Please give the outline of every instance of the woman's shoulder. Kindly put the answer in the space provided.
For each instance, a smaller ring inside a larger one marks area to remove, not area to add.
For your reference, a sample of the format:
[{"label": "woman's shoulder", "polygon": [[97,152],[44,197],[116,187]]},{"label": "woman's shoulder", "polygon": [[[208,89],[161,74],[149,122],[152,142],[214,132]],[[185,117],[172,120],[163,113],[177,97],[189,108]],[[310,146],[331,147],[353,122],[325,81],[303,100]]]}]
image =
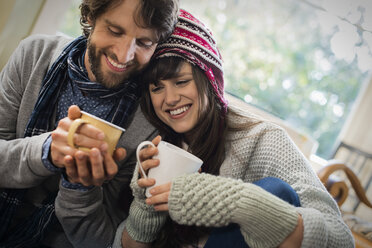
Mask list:
[{"label": "woman's shoulder", "polygon": [[272,122],[254,114],[246,110],[232,106],[229,109],[227,117],[229,134],[230,137],[239,136],[243,134],[246,136],[250,136],[252,135],[259,136],[264,134],[268,132],[285,132],[283,128],[276,124]]}]

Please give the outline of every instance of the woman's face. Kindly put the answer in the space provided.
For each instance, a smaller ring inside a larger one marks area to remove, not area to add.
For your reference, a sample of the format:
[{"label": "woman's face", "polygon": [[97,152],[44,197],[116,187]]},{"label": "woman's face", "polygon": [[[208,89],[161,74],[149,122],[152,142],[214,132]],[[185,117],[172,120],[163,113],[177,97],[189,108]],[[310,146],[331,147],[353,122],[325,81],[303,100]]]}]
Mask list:
[{"label": "woman's face", "polygon": [[184,62],[181,66],[179,74],[173,78],[165,80],[160,80],[157,86],[153,84],[149,85],[150,96],[155,112],[159,119],[178,133],[185,133],[194,128],[198,121],[200,114],[200,100],[197,88],[193,77],[191,64]]}]

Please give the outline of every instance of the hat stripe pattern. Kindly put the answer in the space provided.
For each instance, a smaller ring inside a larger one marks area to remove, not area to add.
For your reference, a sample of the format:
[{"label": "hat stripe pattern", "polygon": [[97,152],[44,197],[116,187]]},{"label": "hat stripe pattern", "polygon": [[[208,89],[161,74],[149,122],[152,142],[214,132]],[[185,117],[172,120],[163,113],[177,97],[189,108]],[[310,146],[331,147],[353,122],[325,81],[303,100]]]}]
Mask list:
[{"label": "hat stripe pattern", "polygon": [[174,56],[183,58],[192,64],[199,67],[206,75],[213,87],[216,96],[224,112],[226,113],[227,106],[227,102],[224,96],[224,84],[222,62],[222,58],[212,34],[208,28],[201,22],[189,13],[186,11],[181,9],[176,26],[171,36],[165,41],[157,46],[157,48],[154,54],[154,58],[157,59],[164,57]]}]

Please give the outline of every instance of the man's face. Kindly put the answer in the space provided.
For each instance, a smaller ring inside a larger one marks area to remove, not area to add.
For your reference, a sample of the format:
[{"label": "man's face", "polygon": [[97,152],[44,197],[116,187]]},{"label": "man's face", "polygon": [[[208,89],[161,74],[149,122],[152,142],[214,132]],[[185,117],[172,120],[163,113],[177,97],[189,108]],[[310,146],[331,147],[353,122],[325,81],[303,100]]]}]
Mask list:
[{"label": "man's face", "polygon": [[87,51],[84,59],[88,74],[89,79],[100,83],[109,88],[116,87],[125,80],[142,70],[148,63],[157,45],[157,40],[155,30],[141,28],[137,26],[134,20],[135,11],[140,0],[124,0],[119,5],[112,8],[98,18],[93,26],[92,32],[88,40]]}]

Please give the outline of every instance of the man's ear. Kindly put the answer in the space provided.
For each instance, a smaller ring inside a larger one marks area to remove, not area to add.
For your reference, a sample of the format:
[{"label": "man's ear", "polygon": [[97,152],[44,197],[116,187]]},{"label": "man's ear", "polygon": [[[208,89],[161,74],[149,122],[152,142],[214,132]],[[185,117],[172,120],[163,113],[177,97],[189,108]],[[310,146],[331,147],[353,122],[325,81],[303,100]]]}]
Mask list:
[{"label": "man's ear", "polygon": [[87,18],[87,20],[90,26],[93,26],[93,23],[89,15]]}]

